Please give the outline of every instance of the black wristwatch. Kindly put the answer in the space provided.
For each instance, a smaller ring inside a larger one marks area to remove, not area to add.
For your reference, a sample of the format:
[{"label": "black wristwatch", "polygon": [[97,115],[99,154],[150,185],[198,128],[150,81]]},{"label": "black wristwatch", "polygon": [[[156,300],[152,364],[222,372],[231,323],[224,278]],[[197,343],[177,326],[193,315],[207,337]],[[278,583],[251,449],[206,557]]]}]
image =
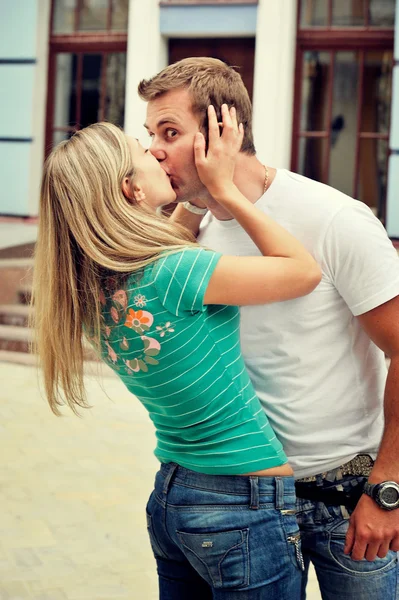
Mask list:
[{"label": "black wristwatch", "polygon": [[399,484],[393,481],[387,481],[377,484],[373,484],[366,482],[362,491],[369,496],[384,510],[393,510],[399,508]]}]

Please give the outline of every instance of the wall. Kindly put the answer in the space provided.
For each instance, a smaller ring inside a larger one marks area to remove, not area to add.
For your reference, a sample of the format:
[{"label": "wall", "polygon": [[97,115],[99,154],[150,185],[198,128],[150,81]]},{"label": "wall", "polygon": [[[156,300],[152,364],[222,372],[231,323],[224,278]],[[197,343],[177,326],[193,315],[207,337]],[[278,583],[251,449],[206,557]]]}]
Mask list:
[{"label": "wall", "polygon": [[2,91],[0,99],[0,214],[25,216],[37,214],[38,202],[38,189],[43,158],[46,89],[47,85],[47,55],[50,0],[0,0],[0,87]]},{"label": "wall", "polygon": [[145,104],[137,98],[137,85],[141,79],[150,77],[168,64],[167,46],[168,38],[234,37],[256,36],[256,46],[253,109],[255,142],[260,158],[273,166],[289,168],[290,163],[291,147],[296,27],[296,0],[259,0],[259,5],[179,6],[159,6],[158,0],[130,0],[125,130],[138,137],[142,143],[148,144],[148,139],[143,129],[145,117]]},{"label": "wall", "polygon": [[399,194],[399,0],[396,0],[395,42],[394,51],[394,61],[393,82],[392,97],[391,120],[390,144],[391,154],[389,159],[388,178],[388,189],[386,226],[388,234],[391,238],[399,238],[399,202],[398,198]]},{"label": "wall", "polygon": [[296,40],[296,0],[259,0],[256,35],[255,71],[253,104],[254,116],[254,129],[255,143],[259,157],[263,161],[272,166],[282,168],[290,168],[294,88]]},{"label": "wall", "polygon": [[126,86],[125,132],[139,139],[143,145],[149,146],[149,138],[143,126],[146,114],[146,104],[137,96],[137,86],[142,79],[151,77],[167,65],[167,40],[160,35],[160,15],[159,0],[130,0],[129,10]]},{"label": "wall", "polygon": [[168,65],[168,42],[169,38],[234,37],[246,37],[255,35],[257,6],[159,6],[159,0],[130,0],[129,11],[129,23],[125,129],[127,133],[139,138],[144,145],[148,145],[148,136],[143,127],[146,111],[146,104],[137,97],[137,86],[141,79],[150,77]]}]

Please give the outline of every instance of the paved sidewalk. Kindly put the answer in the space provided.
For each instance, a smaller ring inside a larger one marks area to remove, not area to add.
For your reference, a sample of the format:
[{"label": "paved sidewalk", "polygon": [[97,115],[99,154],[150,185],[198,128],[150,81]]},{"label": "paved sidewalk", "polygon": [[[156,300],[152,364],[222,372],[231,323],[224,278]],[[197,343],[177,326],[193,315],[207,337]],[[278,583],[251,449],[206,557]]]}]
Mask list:
[{"label": "paved sidewalk", "polygon": [[[92,377],[87,379],[88,396],[93,407],[79,419],[66,410],[63,418],[53,416],[39,390],[37,370],[32,367],[0,363],[0,600],[156,600],[158,596],[155,566],[147,536],[144,509],[158,464],[152,453],[155,441],[152,425],[144,409],[116,378],[103,378],[102,386]],[[308,600],[318,600],[317,584],[312,574]]]}]

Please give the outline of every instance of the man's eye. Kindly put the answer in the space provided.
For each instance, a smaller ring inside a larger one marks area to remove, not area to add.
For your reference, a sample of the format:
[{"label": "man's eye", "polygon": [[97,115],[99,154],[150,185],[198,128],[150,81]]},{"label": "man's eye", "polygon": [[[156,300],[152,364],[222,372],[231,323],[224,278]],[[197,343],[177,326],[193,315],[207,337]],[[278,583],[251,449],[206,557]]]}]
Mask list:
[{"label": "man's eye", "polygon": [[165,133],[167,138],[170,138],[168,139],[175,137],[177,135],[177,131],[173,129],[167,129]]}]

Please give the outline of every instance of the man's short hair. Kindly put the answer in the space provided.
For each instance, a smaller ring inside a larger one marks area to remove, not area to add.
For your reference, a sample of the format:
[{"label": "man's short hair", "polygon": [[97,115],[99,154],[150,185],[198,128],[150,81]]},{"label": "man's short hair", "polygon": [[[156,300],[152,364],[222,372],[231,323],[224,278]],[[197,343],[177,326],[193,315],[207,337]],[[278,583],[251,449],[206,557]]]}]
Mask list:
[{"label": "man's short hair", "polygon": [[256,151],[253,140],[252,125],[252,110],[250,98],[240,75],[236,70],[220,60],[206,57],[194,57],[181,60],[167,67],[150,79],[141,81],[138,87],[139,97],[148,102],[153,100],[172,90],[179,89],[187,89],[191,95],[193,112],[199,116],[201,126],[207,136],[208,129],[207,108],[211,103],[215,108],[220,121],[220,108],[223,103],[236,108],[238,123],[242,122],[244,126],[244,137],[241,151],[249,155],[254,155]]}]

